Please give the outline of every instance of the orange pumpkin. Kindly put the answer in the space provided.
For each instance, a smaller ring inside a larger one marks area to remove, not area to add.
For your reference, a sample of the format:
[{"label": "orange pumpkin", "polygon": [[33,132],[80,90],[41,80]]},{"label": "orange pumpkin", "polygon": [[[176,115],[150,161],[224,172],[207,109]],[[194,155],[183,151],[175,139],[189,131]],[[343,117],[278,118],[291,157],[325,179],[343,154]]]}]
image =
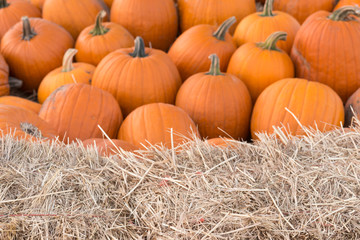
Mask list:
[{"label": "orange pumpkin", "polygon": [[221,73],[219,59],[215,54],[210,55],[211,65],[209,72],[196,74],[187,79],[180,88],[176,98],[176,106],[185,110],[198,126],[200,135],[206,138],[215,138],[221,136],[230,136],[235,139],[247,139],[249,131],[250,118],[252,107],[251,98],[248,90],[243,82],[234,75],[226,73]]},{"label": "orange pumpkin", "polygon": [[81,32],[76,41],[75,48],[78,49],[78,53],[76,57],[77,61],[89,63],[97,66],[100,61],[109,53],[121,48],[126,48],[134,46],[134,37],[122,26],[112,22],[102,23],[102,18],[106,15],[106,11],[101,11],[97,16],[95,25],[90,26],[86,28]]},{"label": "orange pumpkin", "polygon": [[[194,136],[200,136],[197,130],[195,124],[185,111],[180,108],[170,104],[160,103],[153,103],[151,104],[143,105],[132,112],[126,118],[120,128],[118,135],[118,139],[124,140],[129,142],[140,148],[143,148],[150,145],[162,144],[170,149],[173,143],[174,147],[190,139]],[[171,136],[171,128],[173,132]]]},{"label": "orange pumpkin", "polygon": [[18,23],[5,34],[1,42],[1,52],[3,55],[10,68],[11,75],[19,79],[23,80],[23,89],[28,90],[37,89],[41,81],[45,76],[49,72],[57,67],[61,66],[62,58],[67,49],[73,47],[74,41],[70,34],[64,29],[56,24],[46,20],[38,18],[31,18],[23,17],[21,22]]},{"label": "orange pumpkin", "polygon": [[81,31],[86,27],[91,25],[99,12],[99,11],[103,10],[107,10],[107,6],[105,4],[102,0],[46,0],[43,6],[43,18],[51,21],[55,23],[60,25],[70,32],[74,39],[76,40]]},{"label": "orange pumpkin", "polygon": [[100,126],[110,138],[115,138],[121,123],[123,119],[119,105],[111,94],[96,87],[81,83],[73,83],[62,86],[52,93],[43,104],[40,110],[39,115],[41,118],[53,125],[60,135],[60,139],[64,139],[67,142],[71,142],[77,139],[83,140],[91,138],[101,138],[103,134],[98,126]]},{"label": "orange pumpkin", "polygon": [[0,104],[9,105],[19,107],[33,112],[37,114],[39,113],[41,106],[42,105],[38,103],[27,99],[15,96],[3,96],[1,97],[0,98]]},{"label": "orange pumpkin", "polygon": [[119,24],[128,29],[133,36],[140,36],[144,39],[146,46],[167,51],[176,38],[178,29],[178,19],[176,9],[173,0],[114,0],[111,9],[111,21]]},{"label": "orange pumpkin", "polygon": [[0,0],[0,40],[1,40],[4,34],[14,25],[19,22],[22,16],[35,17],[41,17],[41,13],[39,9],[34,6],[30,3],[26,1],[20,0]]},{"label": "orange pumpkin", "polygon": [[286,41],[279,42],[277,46],[282,49],[288,53],[290,53],[293,43],[296,34],[300,27],[300,25],[296,19],[290,15],[284,12],[277,11],[273,12],[272,8],[274,0],[267,0],[265,4],[264,9],[262,13],[256,13],[249,15],[242,20],[237,27],[234,35],[234,39],[239,47],[246,42],[260,42],[265,41],[268,36],[272,33],[276,31],[282,31],[287,33],[287,37]]},{"label": "orange pumpkin", "polygon": [[327,131],[332,129],[336,126],[341,126],[344,121],[344,109],[343,104],[339,96],[329,86],[316,82],[310,81],[303,79],[288,78],[276,82],[269,86],[261,93],[256,102],[253,111],[251,121],[251,131],[253,139],[257,139],[256,133],[263,132],[272,133],[275,127],[282,128],[285,134],[298,135],[305,134],[300,124],[305,127],[317,128],[321,131]]},{"label": "orange pumpkin", "polygon": [[111,139],[111,140],[100,138],[93,138],[91,139],[87,139],[82,142],[85,147],[89,147],[91,146],[96,147],[100,154],[104,156],[108,156],[119,153],[119,149],[126,151],[132,152],[139,149],[139,148],[128,142],[122,140],[116,139]]},{"label": "orange pumpkin", "polygon": [[355,15],[360,16],[359,12],[352,6],[347,6],[339,9],[332,13],[324,11],[320,11],[310,16],[306,22],[301,27],[295,39],[293,48],[291,53],[291,57],[295,65],[296,72],[296,76],[302,78],[327,84],[337,92],[345,103],[348,98],[360,87],[360,21],[356,20],[351,16]]},{"label": "orange pumpkin", "polygon": [[207,139],[206,141],[208,144],[216,147],[225,148],[236,148],[236,141],[234,139],[222,137],[217,137],[219,138],[215,138]]},{"label": "orange pumpkin", "polygon": [[14,106],[8,105],[0,104],[0,134],[6,135],[10,134],[18,139],[39,140],[45,140],[54,139],[58,135],[56,130],[49,124],[43,120],[35,113],[26,109]]},{"label": "orange pumpkin", "polygon": [[236,21],[235,17],[231,17],[224,22],[218,27],[205,24],[194,26],[180,35],[169,50],[168,54],[176,65],[180,73],[182,80],[184,81],[190,76],[200,72],[204,72],[208,70],[210,66],[210,61],[208,61],[208,56],[214,53],[220,58],[221,67],[220,67],[221,71],[226,71],[227,66],[231,56],[236,51],[236,46],[231,36],[228,32],[229,29]]},{"label": "orange pumpkin", "polygon": [[73,64],[72,60],[78,50],[74,49],[69,49],[65,54],[63,59],[63,63],[62,67],[57,68],[47,74],[40,84],[38,91],[38,99],[39,103],[43,103],[49,95],[59,87],[71,83],[83,83],[90,84],[93,73],[95,70],[95,66],[86,63],[82,63],[78,62]]},{"label": "orange pumpkin", "polygon": [[192,27],[196,25],[203,24],[216,25],[216,26],[220,24],[230,17],[235,16],[237,20],[236,24],[230,28],[229,32],[232,34],[234,33],[235,27],[243,18],[252,13],[256,11],[256,6],[254,0],[228,0],[224,1],[214,0],[199,0],[195,1],[183,0],[179,0],[178,3],[180,22],[181,31],[183,32]]},{"label": "orange pumpkin", "polygon": [[10,91],[9,80],[9,67],[6,62],[3,56],[0,53],[0,96],[9,95]]},{"label": "orange pumpkin", "polygon": [[271,84],[281,79],[294,77],[294,66],[290,57],[283,51],[277,48],[276,45],[279,40],[285,41],[287,34],[284,32],[275,32],[269,36],[265,42],[255,43],[248,42],[237,49],[231,58],[228,67],[227,72],[235,75],[245,83],[251,95],[253,103],[264,89]]},{"label": "orange pumpkin", "polygon": [[352,5],[356,6],[356,4],[359,8],[360,4],[360,0],[340,0],[336,6],[335,5],[334,11],[337,10],[342,7]]},{"label": "orange pumpkin", "polygon": [[142,38],[137,37],[135,41],[135,48],[119,49],[109,54],[100,62],[95,71],[92,83],[93,85],[109,92],[116,98],[123,111],[123,114],[126,116],[136,108],[142,105],[155,102],[174,103],[177,92],[181,84],[180,76],[176,67],[167,54],[160,50],[155,49],[145,48]]},{"label": "orange pumpkin", "polygon": [[345,126],[351,126],[353,121],[353,119],[354,117],[360,120],[360,88],[352,94],[347,101],[345,105]]},{"label": "orange pumpkin", "polygon": [[301,25],[304,21],[305,21],[307,17],[316,12],[321,10],[330,11],[332,10],[335,5],[336,0],[318,0],[314,1],[304,0],[274,0],[274,9],[277,10],[289,13],[290,14],[296,18]]}]

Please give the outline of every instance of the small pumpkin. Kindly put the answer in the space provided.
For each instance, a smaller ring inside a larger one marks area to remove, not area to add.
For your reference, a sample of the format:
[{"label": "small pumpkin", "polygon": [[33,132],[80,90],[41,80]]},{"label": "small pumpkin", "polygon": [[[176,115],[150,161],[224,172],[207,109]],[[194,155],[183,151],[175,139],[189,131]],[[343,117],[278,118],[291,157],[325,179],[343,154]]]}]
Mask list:
[{"label": "small pumpkin", "polygon": [[186,80],[180,88],[176,97],[176,106],[185,110],[198,126],[199,131],[201,136],[205,138],[212,138],[230,136],[235,139],[247,139],[248,135],[252,105],[250,94],[244,83],[234,75],[220,72],[220,66],[219,59],[215,53],[209,56],[211,60],[211,66],[209,72],[199,73],[192,76]]},{"label": "small pumpkin", "polygon": [[135,47],[122,49],[117,50],[109,54],[100,62],[95,71],[92,83],[92,85],[98,87],[111,93],[117,100],[122,109],[125,116],[138,107],[146,104],[155,102],[174,103],[177,92],[181,84],[181,79],[178,70],[167,54],[160,50],[148,48],[145,48],[144,42],[140,36],[135,39]]},{"label": "small pumpkin", "polygon": [[257,12],[247,16],[239,23],[234,34],[234,39],[239,47],[246,42],[261,42],[265,41],[268,36],[272,33],[276,31],[281,31],[287,33],[287,37],[286,41],[278,42],[277,46],[285,51],[290,54],[294,39],[296,34],[300,27],[300,25],[296,19],[290,15],[284,12],[278,11],[273,11],[273,4],[274,0],[267,0],[265,3],[263,12],[261,13]]},{"label": "small pumpkin", "polygon": [[236,140],[230,138],[222,137],[217,137],[219,138],[214,138],[208,139],[207,138],[206,143],[212,146],[223,148],[236,148],[237,144],[236,145]]},{"label": "small pumpkin", "polygon": [[251,95],[253,103],[264,89],[271,84],[279,80],[286,78],[293,78],[295,74],[294,70],[294,66],[291,59],[287,53],[276,47],[278,41],[281,40],[285,41],[288,33],[282,32],[275,32],[268,37],[265,42],[254,43],[250,42],[246,43],[237,49],[231,58],[228,67],[227,72],[235,75],[245,83]]},{"label": "small pumpkin", "polygon": [[94,19],[101,10],[109,10],[105,4],[102,0],[46,0],[43,6],[43,18],[53,22],[64,27],[68,31],[69,31],[73,38],[76,40],[81,31],[92,24]]},{"label": "small pumpkin", "polygon": [[40,83],[46,74],[57,67],[61,66],[62,58],[67,49],[73,47],[74,41],[70,34],[63,28],[56,24],[41,18],[31,18],[23,17],[21,21],[12,27],[4,36],[1,42],[1,52],[3,55],[10,68],[11,75],[23,81],[23,90],[37,90]]},{"label": "small pumpkin", "polygon": [[213,0],[203,0],[193,1],[183,0],[179,0],[178,3],[180,22],[181,31],[183,32],[187,30],[196,25],[205,24],[214,25],[218,26],[227,19],[233,16],[236,16],[237,21],[229,30],[230,34],[234,34],[235,27],[243,18],[252,13],[256,12],[256,6],[254,0],[229,0],[225,1]]},{"label": "small pumpkin", "polygon": [[25,139],[34,141],[37,140],[48,140],[55,139],[58,135],[56,130],[48,123],[43,120],[35,113],[29,110],[22,108],[10,105],[0,104],[0,134],[6,135],[11,134],[14,138],[21,139]]},{"label": "small pumpkin", "polygon": [[93,139],[89,139],[82,141],[84,147],[89,147],[91,146],[96,147],[100,154],[104,156],[108,156],[119,153],[119,149],[126,151],[132,152],[139,149],[139,148],[128,142],[121,140],[117,139],[113,139],[109,140],[110,139],[96,138],[91,138]]},{"label": "small pumpkin", "polygon": [[342,7],[347,6],[353,5],[354,6],[358,6],[359,8],[360,4],[360,0],[340,0],[337,4],[334,9],[334,11],[337,10]]},{"label": "small pumpkin", "polygon": [[360,14],[354,6],[347,6],[337,10],[333,13],[325,11],[320,11],[311,15],[305,23],[301,27],[296,36],[291,54],[291,57],[295,65],[296,73],[297,77],[319,82],[326,84],[335,90],[340,96],[344,103],[360,86],[360,21],[356,20],[353,16],[360,16]]},{"label": "small pumpkin", "polygon": [[119,24],[128,29],[133,36],[140,36],[144,39],[146,46],[167,51],[176,38],[178,29],[178,20],[176,8],[173,0],[114,0],[111,9],[111,21]]},{"label": "small pumpkin", "polygon": [[27,99],[15,96],[3,96],[1,97],[0,98],[0,104],[9,105],[19,107],[33,112],[37,114],[39,113],[41,106],[42,105],[38,103]]},{"label": "small pumpkin", "polygon": [[48,73],[41,82],[38,91],[38,99],[39,103],[43,103],[49,95],[59,87],[71,83],[81,83],[90,84],[92,76],[95,70],[95,66],[90,64],[81,62],[73,63],[73,58],[77,52],[77,50],[71,48],[64,54],[63,63],[62,67],[57,68]]},{"label": "small pumpkin", "polygon": [[0,53],[0,96],[9,95],[10,91],[9,78],[9,67],[4,58]]},{"label": "small pumpkin", "polygon": [[[150,104],[147,104],[137,108],[127,116],[120,128],[118,135],[118,139],[127,141],[142,149],[151,145],[156,145],[161,144],[171,149],[173,143],[174,147],[175,147],[193,137],[194,136],[199,136],[195,123],[193,121],[185,111],[180,108],[170,104],[162,103],[154,103]],[[172,131],[174,135],[170,135]]]},{"label": "small pumpkin", "polygon": [[344,126],[349,127],[351,126],[354,120],[352,119],[354,118],[358,118],[356,119],[360,120],[360,88],[352,94],[348,99],[345,105],[345,122]]},{"label": "small pumpkin", "polygon": [[63,85],[55,91],[46,99],[41,108],[39,114],[40,117],[49,123],[51,123],[60,135],[60,139],[62,139],[66,142],[71,142],[77,139],[83,140],[91,138],[100,138],[104,135],[98,126],[100,126],[110,138],[115,138],[121,123],[123,119],[120,108],[117,102],[111,94],[96,87],[81,83],[73,83],[71,84]]},{"label": "small pumpkin", "polygon": [[222,23],[219,27],[206,24],[197,25],[189,29],[180,35],[171,47],[168,54],[179,70],[182,80],[184,81],[191,76],[200,72],[205,72],[210,68],[210,63],[208,60],[208,56],[214,53],[219,57],[221,64],[220,68],[223,73],[226,69],[231,56],[236,51],[236,46],[231,35],[228,32],[229,28],[236,22],[236,17],[231,17]]},{"label": "small pumpkin", "polygon": [[297,78],[288,78],[276,82],[267,87],[260,95],[257,100],[254,107],[251,119],[251,133],[253,139],[257,139],[256,133],[262,132],[273,133],[275,127],[281,128],[285,134],[294,135],[303,135],[304,133],[302,126],[306,127],[317,128],[321,131],[326,131],[331,130],[337,126],[341,126],[344,122],[344,108],[340,97],[331,88],[324,84]]},{"label": "small pumpkin", "polygon": [[130,33],[130,32],[120,25],[115,23],[109,22],[103,23],[102,20],[106,15],[106,11],[102,10],[96,18],[96,23],[86,28],[81,32],[76,41],[75,48],[78,49],[78,53],[76,57],[77,61],[82,62],[89,63],[95,66],[109,53],[121,48],[126,48],[134,46],[134,37]]}]

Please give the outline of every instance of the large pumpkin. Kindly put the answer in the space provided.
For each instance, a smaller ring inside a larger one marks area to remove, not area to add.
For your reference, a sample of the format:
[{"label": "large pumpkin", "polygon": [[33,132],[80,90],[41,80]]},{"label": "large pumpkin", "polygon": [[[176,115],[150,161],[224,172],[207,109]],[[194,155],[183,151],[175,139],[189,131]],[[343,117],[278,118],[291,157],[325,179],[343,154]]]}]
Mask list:
[{"label": "large pumpkin", "polygon": [[195,1],[183,0],[179,0],[178,3],[180,22],[181,31],[183,32],[192,27],[200,24],[219,25],[227,19],[233,16],[235,16],[237,20],[236,24],[229,29],[231,34],[235,31],[235,26],[245,17],[250,14],[256,12],[256,6],[254,0],[221,0],[223,1],[216,0],[199,0]]},{"label": "large pumpkin", "polygon": [[354,118],[358,118],[356,119],[360,120],[360,88],[352,94],[347,101],[345,105],[345,125],[346,127],[351,126],[354,120],[352,119]]},{"label": "large pumpkin", "polygon": [[334,9],[334,11],[342,7],[351,5],[358,6],[359,8],[360,4],[360,0],[340,0],[337,4]]},{"label": "large pumpkin", "polygon": [[274,9],[277,10],[289,13],[290,14],[296,18],[299,22],[301,24],[305,21],[307,17],[316,12],[322,10],[328,11],[332,11],[332,10],[335,5],[336,0],[318,0],[314,1],[308,0],[274,0]]},{"label": "large pumpkin", "polygon": [[24,109],[29,110],[37,114],[39,113],[41,106],[42,105],[38,103],[27,99],[15,96],[4,96],[0,97],[0,104],[9,105],[19,107]]},{"label": "large pumpkin", "polygon": [[87,63],[80,63],[82,62],[73,63],[73,58],[78,51],[75,49],[69,49],[65,54],[63,59],[63,63],[62,67],[57,68],[47,74],[40,84],[38,91],[38,99],[39,103],[43,103],[49,95],[59,87],[71,83],[84,83],[89,84],[91,83],[91,79],[95,70],[95,66]]},{"label": "large pumpkin", "polygon": [[108,54],[120,48],[126,48],[134,46],[134,37],[125,28],[118,24],[110,22],[102,23],[102,18],[106,15],[106,11],[101,11],[97,16],[95,25],[88,26],[81,32],[76,41],[75,48],[78,49],[78,53],[76,56],[77,61],[89,63],[97,66],[100,61]]},{"label": "large pumpkin", "polygon": [[211,25],[205,24],[195,26],[182,33],[174,43],[168,53],[170,57],[176,65],[180,73],[182,80],[184,81],[192,75],[201,72],[206,72],[210,66],[210,61],[208,61],[208,56],[214,53],[219,57],[221,65],[220,66],[221,71],[226,71],[227,66],[231,56],[237,48],[231,36],[228,32],[229,29],[236,21],[235,17],[231,17],[222,23],[219,27]]},{"label": "large pumpkin", "polygon": [[249,15],[242,20],[237,27],[234,35],[234,39],[239,46],[247,42],[260,42],[265,41],[268,36],[272,33],[276,31],[282,31],[287,33],[287,37],[286,41],[279,42],[277,46],[282,49],[288,53],[290,53],[293,43],[296,34],[300,27],[300,25],[296,19],[290,15],[284,12],[278,11],[273,12],[272,8],[274,0],[267,0],[265,3],[264,9],[262,13],[256,13]]},{"label": "large pumpkin", "polygon": [[144,105],[136,109],[127,116],[120,128],[118,135],[118,138],[129,142],[140,148],[143,148],[150,145],[162,144],[170,149],[172,145],[176,146],[191,138],[195,135],[199,136],[195,123],[193,121],[185,111],[180,108],[170,104],[160,103],[153,103],[151,104]]},{"label": "large pumpkin", "polygon": [[9,67],[4,58],[0,53],[0,96],[8,95],[10,93],[9,78]]},{"label": "large pumpkin", "polygon": [[251,128],[252,138],[257,139],[256,133],[263,132],[272,133],[275,127],[282,128],[285,134],[298,135],[304,134],[303,127],[317,128],[321,131],[326,131],[332,129],[336,126],[340,126],[344,121],[344,109],[343,104],[339,96],[329,87],[321,83],[300,79],[290,78],[278,81],[269,86],[261,93],[256,102],[253,111],[251,121]]},{"label": "large pumpkin", "polygon": [[294,66],[291,59],[287,54],[287,53],[277,48],[276,45],[279,40],[286,40],[287,33],[283,32],[275,32],[269,36],[265,42],[254,43],[250,42],[246,43],[236,50],[230,60],[228,67],[227,72],[235,75],[245,83],[251,95],[253,103],[264,89],[271,84],[281,79],[294,77]]},{"label": "large pumpkin", "polygon": [[20,0],[0,0],[0,40],[7,31],[14,25],[18,22],[19,22],[22,16],[35,17],[41,17],[41,13],[39,9],[34,6],[30,3],[26,1]]},{"label": "large pumpkin", "polygon": [[135,41],[135,48],[120,49],[113,52],[108,55],[100,62],[95,71],[92,84],[111,93],[117,100],[122,109],[125,116],[138,107],[145,104],[157,102],[174,103],[176,94],[181,84],[180,76],[176,67],[167,54],[160,50],[148,48],[145,48],[142,38],[137,37]]},{"label": "large pumpkin", "polygon": [[295,39],[293,48],[291,54],[292,59],[295,65],[296,72],[296,76],[302,78],[323,83],[328,85],[334,89],[340,96],[344,103],[360,86],[360,22],[352,17],[354,15],[360,16],[355,7],[349,6],[338,9],[332,13],[324,11],[320,11],[310,16],[300,29]]},{"label": "large pumpkin", "polygon": [[31,18],[23,17],[21,22],[18,23],[5,34],[1,42],[1,52],[5,58],[7,63],[9,64],[11,75],[19,79],[23,80],[23,88],[26,90],[32,90],[37,89],[41,81],[45,76],[49,72],[57,67],[61,66],[62,58],[67,49],[73,47],[74,41],[70,34],[63,28],[56,24],[46,20],[38,18]]},{"label": "large pumpkin", "polygon": [[54,126],[60,134],[60,139],[71,142],[77,139],[83,140],[91,138],[100,138],[104,135],[99,127],[99,125],[110,138],[115,138],[120,125],[123,119],[120,108],[117,102],[111,94],[96,87],[81,83],[74,83],[65,85],[59,88],[50,95],[43,104],[40,110],[39,116]]},{"label": "large pumpkin", "polygon": [[130,143],[123,140],[115,139],[110,139],[112,140],[101,138],[91,138],[93,139],[89,139],[82,141],[84,147],[96,147],[100,154],[104,156],[109,156],[118,153],[120,149],[127,151],[134,152],[132,151],[138,150],[138,147]]},{"label": "large pumpkin", "polygon": [[250,118],[252,107],[251,97],[248,90],[243,82],[235,76],[231,74],[221,72],[219,60],[215,53],[210,56],[211,62],[211,66],[209,72],[199,73],[192,76],[186,80],[180,88],[176,98],[176,106],[185,110],[198,126],[200,135],[205,138],[213,138],[229,136],[235,139],[247,139],[249,131]]},{"label": "large pumpkin", "polygon": [[114,0],[111,9],[111,21],[119,24],[128,29],[133,36],[140,36],[144,39],[146,46],[167,51],[176,38],[178,29],[178,19],[176,9],[173,0]]},{"label": "large pumpkin", "polygon": [[99,11],[103,10],[107,10],[107,6],[105,4],[102,0],[46,0],[43,6],[43,18],[51,21],[60,25],[70,32],[74,39],[76,40],[81,31],[86,27],[90,26],[93,22]]},{"label": "large pumpkin", "polygon": [[29,110],[22,108],[10,105],[0,104],[0,134],[4,135],[11,134],[17,139],[40,140],[38,139],[45,140],[54,139],[58,135],[56,130],[48,123],[43,120],[35,113]]}]

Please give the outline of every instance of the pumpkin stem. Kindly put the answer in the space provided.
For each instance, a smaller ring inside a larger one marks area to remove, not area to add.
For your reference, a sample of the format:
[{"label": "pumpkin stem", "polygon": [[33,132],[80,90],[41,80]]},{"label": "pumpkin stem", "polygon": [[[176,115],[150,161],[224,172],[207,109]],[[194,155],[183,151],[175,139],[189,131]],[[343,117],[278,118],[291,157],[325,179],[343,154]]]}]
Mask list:
[{"label": "pumpkin stem", "polygon": [[260,42],[256,44],[259,47],[265,50],[271,50],[282,51],[276,47],[277,42],[280,40],[286,41],[287,37],[287,33],[286,32],[279,31],[272,33],[264,42]]},{"label": "pumpkin stem", "polygon": [[0,0],[0,9],[8,7],[9,5],[7,2],[7,0]]},{"label": "pumpkin stem", "polygon": [[148,56],[149,55],[145,53],[145,47],[144,40],[139,36],[137,36],[135,40],[135,45],[134,52],[129,54],[131,55],[129,56],[143,58]]},{"label": "pumpkin stem", "polygon": [[22,40],[30,41],[33,38],[37,35],[31,27],[29,19],[27,16],[23,16],[21,19],[23,24],[23,33]]},{"label": "pumpkin stem", "polygon": [[43,137],[40,130],[37,127],[30,123],[25,122],[21,122],[20,125],[21,130],[25,132],[25,133],[38,138],[43,138]]},{"label": "pumpkin stem", "polygon": [[262,14],[260,14],[260,16],[265,17],[269,17],[276,16],[273,13],[273,4],[274,0],[266,0]]},{"label": "pumpkin stem", "polygon": [[224,75],[226,74],[221,73],[220,66],[220,62],[219,57],[215,54],[211,54],[209,57],[210,60],[211,58],[211,64],[209,72],[206,73],[206,75],[210,75],[215,76]]},{"label": "pumpkin stem", "polygon": [[345,6],[341,8],[340,8],[332,13],[328,18],[334,21],[348,21],[353,20],[353,17],[351,16],[355,16],[359,17],[360,15],[360,8],[355,6]]},{"label": "pumpkin stem", "polygon": [[62,65],[62,72],[69,72],[73,70],[74,69],[73,64],[73,58],[76,54],[78,51],[77,49],[71,48],[67,50],[64,55]]},{"label": "pumpkin stem", "polygon": [[96,18],[95,27],[89,32],[94,36],[107,34],[106,33],[110,30],[102,25],[103,21],[103,19],[106,15],[106,11],[102,10],[98,13],[98,14]]},{"label": "pumpkin stem", "polygon": [[215,37],[219,40],[223,41],[225,40],[225,36],[229,29],[236,21],[236,17],[234,16],[233,16],[223,22],[218,28],[213,35]]}]

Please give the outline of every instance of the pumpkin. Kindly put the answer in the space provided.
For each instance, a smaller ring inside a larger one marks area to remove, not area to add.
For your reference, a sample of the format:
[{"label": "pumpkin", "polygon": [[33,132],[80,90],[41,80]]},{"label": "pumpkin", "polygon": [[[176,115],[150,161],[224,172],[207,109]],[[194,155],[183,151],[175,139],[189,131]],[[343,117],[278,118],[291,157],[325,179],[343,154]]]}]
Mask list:
[{"label": "pumpkin", "polygon": [[78,62],[73,64],[72,60],[78,50],[74,49],[69,49],[65,54],[63,59],[63,63],[62,67],[57,68],[47,74],[40,84],[38,91],[38,99],[39,103],[43,103],[49,95],[59,87],[71,83],[83,83],[90,84],[92,76],[95,70],[95,66],[91,65],[92,64]]},{"label": "pumpkin", "polygon": [[31,3],[39,9],[42,10],[43,6],[45,2],[45,0],[30,0]]},{"label": "pumpkin", "polygon": [[72,48],[74,41],[70,34],[64,29],[56,24],[46,20],[38,18],[31,18],[23,17],[21,22],[18,23],[5,34],[1,42],[1,52],[3,55],[10,68],[11,75],[23,81],[23,89],[28,90],[37,89],[41,81],[45,76],[49,72],[57,67],[61,66],[62,57],[68,48]]},{"label": "pumpkin", "polygon": [[140,36],[135,39],[135,48],[120,49],[113,52],[108,55],[100,62],[95,71],[92,83],[93,85],[109,92],[116,98],[123,111],[124,116],[126,116],[137,107],[150,103],[158,102],[171,103],[175,103],[176,94],[181,84],[180,76],[176,67],[167,54],[160,50],[155,49],[145,48],[144,42]]},{"label": "pumpkin", "polygon": [[217,26],[223,22],[230,17],[235,16],[237,20],[236,24],[231,27],[229,31],[232,35],[234,33],[235,27],[243,18],[252,13],[256,12],[256,6],[254,0],[228,0],[224,1],[214,0],[201,0],[193,1],[183,0],[179,0],[178,3],[180,22],[181,31],[183,32],[192,27],[196,25],[203,24],[215,25]]},{"label": "pumpkin", "polygon": [[176,65],[180,73],[182,80],[184,81],[190,76],[200,72],[205,72],[210,68],[210,63],[207,58],[210,55],[214,53],[220,58],[221,65],[220,67],[221,71],[226,71],[227,66],[231,56],[236,51],[236,46],[231,36],[228,32],[229,29],[236,21],[235,17],[231,17],[224,22],[218,27],[206,24],[198,25],[189,29],[180,35],[169,50],[168,54]]},{"label": "pumpkin", "polygon": [[76,40],[81,31],[86,27],[90,26],[100,10],[107,10],[107,6],[105,4],[102,0],[46,0],[43,6],[43,18],[51,21],[64,27],[73,37]]},{"label": "pumpkin", "polygon": [[347,101],[345,105],[345,122],[344,126],[348,127],[352,125],[353,121],[354,121],[353,118],[358,118],[356,119],[360,120],[360,88],[352,94]]},{"label": "pumpkin", "polygon": [[293,48],[291,53],[291,57],[295,65],[296,72],[296,76],[302,78],[327,84],[339,94],[344,103],[360,86],[360,22],[352,17],[353,15],[360,16],[360,13],[352,6],[348,6],[339,9],[332,13],[325,11],[320,11],[310,16],[306,22],[301,27],[295,39]]},{"label": "pumpkin", "polygon": [[43,120],[35,113],[29,110],[22,108],[10,105],[0,104],[0,130],[2,135],[6,135],[10,134],[17,139],[25,139],[34,141],[37,140],[47,140],[54,139],[58,135],[56,130],[49,124]]},{"label": "pumpkin", "polygon": [[297,78],[289,78],[275,82],[268,87],[261,93],[256,102],[253,111],[251,121],[251,133],[253,139],[257,139],[256,133],[262,132],[273,133],[275,127],[281,128],[285,134],[294,135],[301,135],[305,134],[303,127],[309,127],[323,131],[331,130],[337,126],[341,126],[344,121],[344,109],[343,104],[339,96],[331,88],[324,84]]},{"label": "pumpkin", "polygon": [[0,53],[0,96],[9,95],[10,91],[9,78],[9,67],[4,58]]},{"label": "pumpkin", "polygon": [[15,96],[3,96],[1,97],[0,98],[0,104],[9,105],[19,107],[33,112],[37,114],[39,113],[41,106],[42,105],[38,103],[27,99]]},{"label": "pumpkin", "polygon": [[214,138],[208,139],[207,138],[206,143],[212,146],[223,148],[236,148],[237,146],[236,141],[234,139],[222,137],[217,137],[219,138]]},{"label": "pumpkin", "polygon": [[46,99],[41,108],[39,114],[40,117],[53,125],[60,135],[60,139],[64,139],[67,142],[71,142],[77,139],[83,140],[91,138],[101,138],[103,134],[101,130],[98,126],[100,126],[110,138],[115,138],[121,123],[123,119],[120,108],[117,102],[111,94],[98,88],[82,83],[74,83],[70,84],[64,85],[57,89]]},{"label": "pumpkin", "polygon": [[351,5],[358,6],[359,8],[360,4],[360,0],[340,0],[337,4],[334,9],[334,11],[337,10],[342,7]]},{"label": "pumpkin", "polygon": [[271,84],[279,80],[286,78],[291,78],[295,76],[294,67],[291,59],[287,54],[287,53],[281,50],[276,47],[278,41],[281,40],[285,41],[286,39],[287,33],[283,32],[275,32],[268,37],[265,42],[254,43],[250,42],[243,45],[235,51],[230,60],[228,67],[227,72],[235,75],[245,83],[250,93],[253,102],[255,102],[257,98],[264,89]]},{"label": "pumpkin", "polygon": [[290,14],[296,18],[301,25],[304,21],[305,21],[307,17],[316,12],[321,10],[330,11],[332,10],[335,5],[336,0],[318,0],[314,1],[306,0],[275,0],[274,3],[274,9],[277,10],[289,13]]},{"label": "pumpkin", "polygon": [[221,72],[219,59],[215,53],[210,56],[211,62],[211,66],[209,72],[199,73],[192,76],[186,80],[180,88],[176,98],[176,105],[186,111],[197,125],[201,136],[205,138],[215,138],[221,136],[230,136],[235,139],[245,139],[248,137],[250,120],[252,106],[250,94],[244,83],[234,75]]},{"label": "pumpkin", "polygon": [[268,36],[272,33],[276,31],[282,31],[287,33],[287,37],[286,41],[280,42],[278,43],[278,47],[283,50],[290,54],[294,39],[296,34],[300,27],[300,25],[295,18],[288,14],[284,12],[277,11],[273,12],[272,8],[274,0],[267,0],[265,4],[264,9],[262,13],[255,13],[250,15],[246,17],[241,21],[237,27],[234,35],[234,39],[239,47],[246,42],[260,42],[265,41]]},{"label": "pumpkin", "polygon": [[171,149],[173,143],[174,147],[175,147],[193,137],[194,136],[199,136],[195,123],[193,121],[185,111],[180,108],[170,104],[162,103],[151,103],[139,107],[128,115],[121,126],[118,135],[118,139],[127,141],[142,149],[147,147],[150,145],[156,145],[161,144]]},{"label": "pumpkin", "polygon": [[93,139],[89,139],[82,141],[84,147],[96,147],[100,154],[104,156],[109,156],[118,153],[120,149],[131,152],[132,152],[139,149],[137,147],[130,143],[122,140],[117,139],[113,139],[109,140],[110,139],[96,138],[91,138]]},{"label": "pumpkin", "polygon": [[41,17],[41,13],[39,9],[34,6],[30,3],[26,1],[16,0],[0,0],[0,40],[1,40],[4,34],[14,25],[19,22],[22,16],[35,17]]},{"label": "pumpkin", "polygon": [[106,12],[102,10],[97,16],[95,25],[90,26],[86,28],[81,32],[76,41],[75,48],[78,49],[78,53],[76,57],[77,61],[89,63],[95,66],[108,54],[120,48],[126,48],[134,46],[134,37],[122,26],[112,22],[102,23],[102,19],[106,14]]},{"label": "pumpkin", "polygon": [[173,0],[114,0],[111,9],[111,21],[119,24],[128,29],[133,36],[140,36],[144,39],[146,46],[167,51],[176,38],[178,29],[178,21],[177,12]]}]

